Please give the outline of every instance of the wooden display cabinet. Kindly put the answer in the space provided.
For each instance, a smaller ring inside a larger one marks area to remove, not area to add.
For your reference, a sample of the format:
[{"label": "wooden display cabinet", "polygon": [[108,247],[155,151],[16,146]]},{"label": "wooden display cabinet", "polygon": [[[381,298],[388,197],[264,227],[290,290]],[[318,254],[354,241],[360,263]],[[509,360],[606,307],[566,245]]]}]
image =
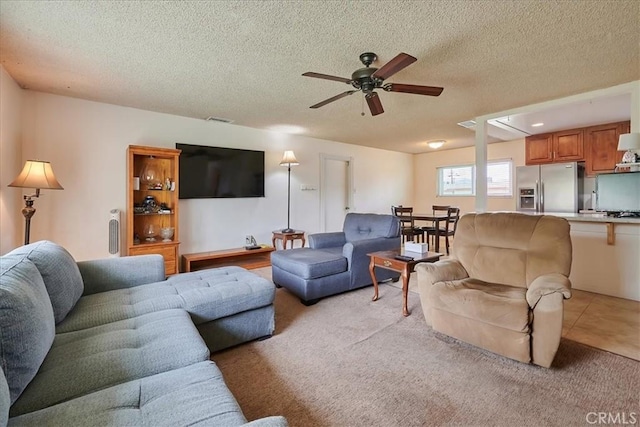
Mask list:
[{"label": "wooden display cabinet", "polygon": [[[179,160],[180,150],[174,149],[130,145],[127,150],[127,226],[126,243],[128,255],[161,254],[164,258],[166,275],[178,274],[179,218],[178,212]],[[167,242],[160,235],[161,228],[173,227],[174,231],[173,235]],[[150,229],[155,230],[156,236],[151,236]],[[145,175],[152,179],[145,181]]]}]

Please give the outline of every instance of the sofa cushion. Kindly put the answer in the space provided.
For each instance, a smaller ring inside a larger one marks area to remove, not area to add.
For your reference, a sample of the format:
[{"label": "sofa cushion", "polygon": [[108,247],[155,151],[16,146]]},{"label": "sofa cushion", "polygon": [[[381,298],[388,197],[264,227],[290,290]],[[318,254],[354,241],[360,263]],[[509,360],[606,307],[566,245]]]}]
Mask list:
[{"label": "sofa cushion", "polygon": [[74,259],[68,251],[58,244],[44,240],[20,247],[10,252],[10,254],[24,255],[35,264],[41,275],[50,298],[56,324],[62,321],[82,295],[84,287],[82,277]]},{"label": "sofa cushion", "polygon": [[471,319],[518,332],[528,333],[530,329],[530,310],[525,297],[526,289],[518,287],[482,282],[476,279],[468,278],[460,280],[440,282],[436,283],[430,288],[428,301],[432,309],[437,309],[452,313],[465,318]]},{"label": "sofa cushion", "polygon": [[273,283],[240,267],[224,267],[174,275],[165,281],[123,289],[83,296],[66,319],[57,326],[57,333],[74,331],[134,317],[148,313],[167,309],[180,308],[187,310],[196,324],[207,322],[249,310],[271,305],[275,297],[275,288]]},{"label": "sofa cushion", "polygon": [[0,426],[6,426],[8,421],[9,409],[11,402],[9,388],[3,371],[0,367]]},{"label": "sofa cushion", "polygon": [[348,265],[347,259],[340,254],[333,253],[325,250],[319,250],[308,248],[299,248],[295,249],[272,252],[271,257],[272,264],[290,273],[303,279],[312,279],[336,274],[347,271]]},{"label": "sofa cushion", "polygon": [[208,360],[209,351],[185,310],[165,310],[88,329],[56,335],[54,342],[37,375],[10,409],[10,415],[14,416],[37,410],[115,385]]},{"label": "sofa cushion", "polygon": [[203,425],[238,426],[246,422],[239,406],[223,380],[221,372],[212,361],[204,361],[193,365],[116,385],[99,391],[34,412],[22,415],[11,419],[9,425],[14,425],[109,426],[170,426]]},{"label": "sofa cushion", "polygon": [[399,236],[400,227],[398,218],[392,215],[371,214],[363,213],[348,213],[345,218],[343,228],[347,242],[352,241],[377,238],[390,238]]},{"label": "sofa cushion", "polygon": [[13,404],[37,373],[54,340],[55,328],[53,310],[43,280],[36,266],[22,254],[8,254],[0,258],[0,365],[6,377],[10,392],[10,400]]}]

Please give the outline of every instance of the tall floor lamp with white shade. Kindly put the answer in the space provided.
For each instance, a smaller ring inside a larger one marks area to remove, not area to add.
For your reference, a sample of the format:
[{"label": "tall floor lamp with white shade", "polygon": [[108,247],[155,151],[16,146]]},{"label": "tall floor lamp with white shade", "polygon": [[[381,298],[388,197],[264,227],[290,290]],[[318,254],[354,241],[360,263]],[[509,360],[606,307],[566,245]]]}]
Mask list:
[{"label": "tall floor lamp with white shade", "polygon": [[290,185],[291,177],[291,166],[295,166],[300,165],[296,158],[293,151],[284,151],[284,156],[280,163],[281,166],[287,166],[288,170],[288,184],[287,223],[287,228],[280,230],[284,233],[293,233],[295,230],[290,227],[290,197],[291,183]]},{"label": "tall floor lamp with white shade", "polygon": [[40,194],[40,189],[49,189],[62,190],[63,188],[54,175],[50,162],[34,160],[27,160],[21,172],[8,186],[22,188],[35,188],[35,194],[24,195],[25,205],[21,212],[25,218],[25,230],[24,245],[28,244],[30,235],[30,222],[36,210],[33,206],[34,201],[33,198],[38,198]]}]

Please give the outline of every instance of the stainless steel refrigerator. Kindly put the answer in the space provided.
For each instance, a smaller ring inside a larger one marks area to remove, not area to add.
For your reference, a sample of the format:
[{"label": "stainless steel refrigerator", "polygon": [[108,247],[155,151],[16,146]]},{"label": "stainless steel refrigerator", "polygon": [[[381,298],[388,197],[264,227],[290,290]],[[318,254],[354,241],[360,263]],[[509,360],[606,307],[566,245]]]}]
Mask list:
[{"label": "stainless steel refrigerator", "polygon": [[582,207],[578,205],[582,199],[584,170],[582,166],[576,162],[516,167],[516,186],[517,210],[524,212],[578,212]]}]

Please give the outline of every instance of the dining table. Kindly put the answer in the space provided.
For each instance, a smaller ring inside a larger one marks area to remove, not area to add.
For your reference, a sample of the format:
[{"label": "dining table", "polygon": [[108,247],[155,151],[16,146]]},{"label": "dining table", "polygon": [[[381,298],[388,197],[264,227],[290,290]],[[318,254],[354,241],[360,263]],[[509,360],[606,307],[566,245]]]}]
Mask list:
[{"label": "dining table", "polygon": [[413,216],[414,221],[423,221],[431,223],[435,229],[435,243],[434,252],[439,252],[440,240],[440,222],[448,220],[449,216],[445,213],[440,214],[430,213],[413,213],[412,218]]}]

